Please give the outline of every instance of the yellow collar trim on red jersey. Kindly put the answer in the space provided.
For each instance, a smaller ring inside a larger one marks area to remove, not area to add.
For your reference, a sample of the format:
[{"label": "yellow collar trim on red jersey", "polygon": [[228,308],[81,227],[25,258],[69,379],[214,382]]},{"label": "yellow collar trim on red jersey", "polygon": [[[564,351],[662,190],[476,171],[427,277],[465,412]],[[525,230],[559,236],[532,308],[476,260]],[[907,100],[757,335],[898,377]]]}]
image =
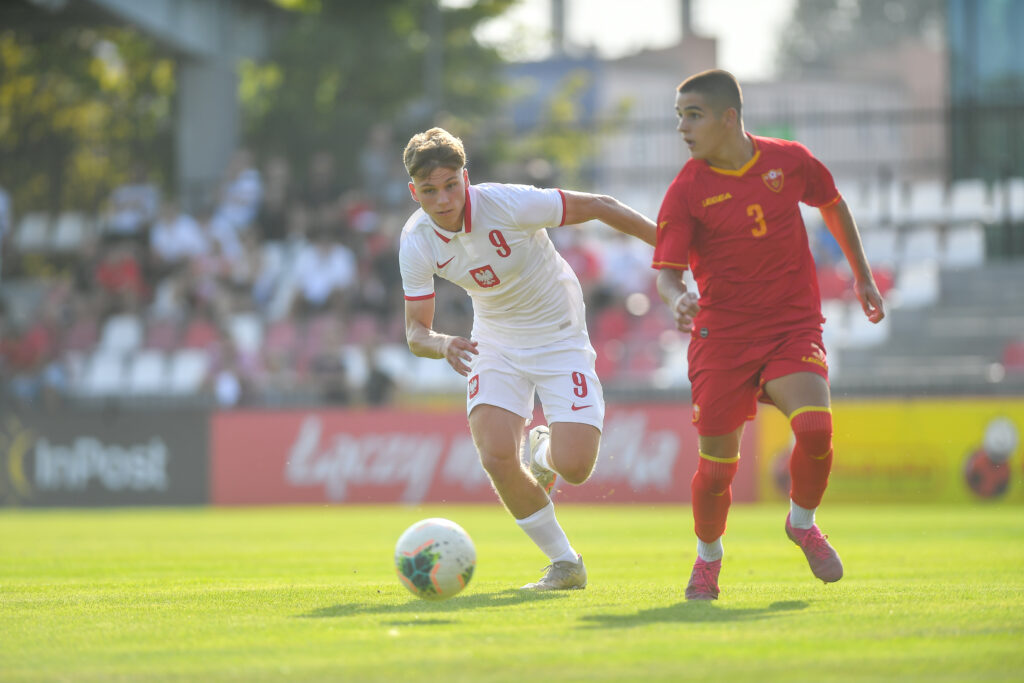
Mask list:
[{"label": "yellow collar trim on red jersey", "polygon": [[755,151],[753,155],[741,168],[734,170],[718,168],[709,164],[708,168],[713,171],[720,174],[730,176],[739,177],[745,174],[756,164],[760,157],[761,152],[756,142],[753,137],[747,134],[748,139],[750,139]]}]

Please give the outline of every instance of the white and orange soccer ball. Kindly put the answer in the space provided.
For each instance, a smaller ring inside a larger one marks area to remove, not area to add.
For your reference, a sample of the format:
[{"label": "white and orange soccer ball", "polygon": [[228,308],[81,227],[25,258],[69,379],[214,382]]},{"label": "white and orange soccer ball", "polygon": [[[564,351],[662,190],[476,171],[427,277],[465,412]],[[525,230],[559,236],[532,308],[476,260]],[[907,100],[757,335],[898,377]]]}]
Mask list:
[{"label": "white and orange soccer ball", "polygon": [[476,552],[472,540],[466,531],[455,522],[442,518],[428,518],[415,523],[402,534],[396,544],[394,558],[397,575],[404,586],[417,597],[436,601],[448,599],[463,590],[472,578],[476,562]]}]

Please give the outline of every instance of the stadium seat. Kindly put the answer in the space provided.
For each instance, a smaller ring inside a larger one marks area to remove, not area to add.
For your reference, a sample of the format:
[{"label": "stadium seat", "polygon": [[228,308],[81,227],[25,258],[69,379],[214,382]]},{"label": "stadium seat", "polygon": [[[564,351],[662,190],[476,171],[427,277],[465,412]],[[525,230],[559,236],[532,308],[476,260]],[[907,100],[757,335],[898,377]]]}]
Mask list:
[{"label": "stadium seat", "polygon": [[256,313],[237,313],[230,316],[227,324],[232,338],[242,353],[253,353],[258,352],[263,341],[264,332],[262,319]]},{"label": "stadium seat", "polygon": [[823,340],[828,354],[834,350],[845,346],[848,305],[840,300],[823,300],[821,308],[825,322],[823,330]]},{"label": "stadium seat", "polygon": [[175,351],[171,356],[167,378],[167,388],[170,394],[183,395],[198,393],[206,376],[209,362],[206,352],[199,349],[186,348]]},{"label": "stadium seat", "polygon": [[926,263],[938,263],[942,256],[939,229],[934,225],[926,225],[909,230],[904,236],[899,251],[899,265]]},{"label": "stadium seat", "polygon": [[141,347],[144,336],[144,326],[138,315],[124,313],[110,316],[103,325],[100,336],[99,347],[103,350],[124,353],[131,352]]},{"label": "stadium seat", "polygon": [[130,394],[152,396],[159,395],[165,392],[167,388],[167,356],[163,351],[154,349],[141,351],[135,354],[129,364],[127,383]]},{"label": "stadium seat", "polygon": [[944,267],[951,268],[966,268],[977,267],[983,264],[985,260],[985,235],[983,225],[975,223],[967,226],[952,229],[947,233],[941,262]]},{"label": "stadium seat", "polygon": [[948,210],[945,184],[938,180],[919,180],[908,186],[908,195],[904,222],[911,224],[932,223],[946,221]]},{"label": "stadium seat", "polygon": [[84,214],[76,212],[66,212],[59,215],[53,230],[51,241],[53,250],[60,252],[73,252],[79,250],[90,235],[92,227],[90,221]]},{"label": "stadium seat", "polygon": [[898,256],[897,243],[897,231],[891,228],[877,227],[872,229],[867,229],[862,234],[862,244],[869,263],[873,266],[884,266],[891,269],[896,265]]},{"label": "stadium seat", "polygon": [[1010,214],[1009,219],[1014,222],[1020,222],[1024,221],[1024,177],[1014,177],[1005,182],[1004,191],[1007,195],[1004,201],[1008,203]]},{"label": "stadium seat", "polygon": [[987,222],[993,220],[994,212],[989,191],[984,181],[977,179],[965,179],[956,181],[952,184],[951,191],[949,213],[949,221],[954,223],[977,222],[975,221]]},{"label": "stadium seat", "polygon": [[933,262],[923,262],[902,266],[897,274],[894,301],[894,305],[910,308],[922,307],[935,303],[938,299],[940,291],[939,270],[937,263]]},{"label": "stadium seat", "polygon": [[853,349],[860,348],[869,348],[877,346],[883,343],[888,339],[890,330],[889,318],[885,318],[877,324],[870,321],[864,313],[859,302],[851,302],[846,313],[845,347]]},{"label": "stadium seat", "polygon": [[123,354],[117,351],[105,349],[97,349],[85,361],[83,372],[77,387],[77,393],[84,396],[96,398],[103,397],[110,397],[124,394],[127,388],[125,375],[126,367]]},{"label": "stadium seat", "polygon": [[14,245],[17,250],[24,253],[39,252],[45,251],[49,247],[50,241],[49,235],[51,227],[49,218],[45,213],[33,212],[24,215],[20,222],[14,241]]}]

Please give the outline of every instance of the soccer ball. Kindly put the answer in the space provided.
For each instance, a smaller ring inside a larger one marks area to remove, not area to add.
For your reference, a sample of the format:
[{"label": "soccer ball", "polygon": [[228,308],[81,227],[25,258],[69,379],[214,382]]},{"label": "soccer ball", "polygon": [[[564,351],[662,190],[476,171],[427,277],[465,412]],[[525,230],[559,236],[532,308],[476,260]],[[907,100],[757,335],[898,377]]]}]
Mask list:
[{"label": "soccer ball", "polygon": [[413,524],[398,539],[395,549],[394,558],[397,575],[404,586],[417,597],[429,600],[445,600],[462,591],[472,578],[476,562],[476,551],[471,539],[465,530],[454,522],[441,518],[429,518]]}]

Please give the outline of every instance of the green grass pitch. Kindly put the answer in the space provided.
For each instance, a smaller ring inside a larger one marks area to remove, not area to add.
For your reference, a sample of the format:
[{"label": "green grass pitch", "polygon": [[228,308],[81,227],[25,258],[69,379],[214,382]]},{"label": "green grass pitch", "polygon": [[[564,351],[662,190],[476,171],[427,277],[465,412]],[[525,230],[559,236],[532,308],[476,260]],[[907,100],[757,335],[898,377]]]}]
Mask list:
[{"label": "green grass pitch", "polygon": [[[954,506],[828,506],[817,517],[844,559],[846,578],[827,587],[812,577],[799,550],[785,538],[783,505],[735,506],[731,514],[718,602],[691,604],[682,599],[695,549],[689,506],[560,506],[558,517],[587,562],[591,583],[585,591],[523,595],[515,587],[537,578],[547,562],[496,504],[484,506],[380,506],[4,511],[0,513],[0,681],[278,681],[782,681],[1019,681],[1024,679],[1024,507],[1000,505]],[[419,601],[399,584],[392,565],[393,543],[410,523],[431,515],[453,518],[473,536],[478,552],[476,575],[464,593],[442,604]]]}]

